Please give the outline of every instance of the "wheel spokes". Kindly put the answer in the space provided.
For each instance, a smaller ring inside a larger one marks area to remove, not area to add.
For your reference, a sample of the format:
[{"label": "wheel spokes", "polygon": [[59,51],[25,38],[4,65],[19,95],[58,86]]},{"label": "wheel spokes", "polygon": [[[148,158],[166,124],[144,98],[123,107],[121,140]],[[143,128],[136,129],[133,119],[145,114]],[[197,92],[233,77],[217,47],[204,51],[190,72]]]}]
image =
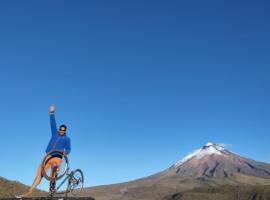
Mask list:
[{"label": "wheel spokes", "polygon": [[83,174],[81,170],[78,169],[74,171],[72,176],[70,180],[71,191],[70,192],[75,195],[75,193],[80,193],[83,187],[84,179]]}]

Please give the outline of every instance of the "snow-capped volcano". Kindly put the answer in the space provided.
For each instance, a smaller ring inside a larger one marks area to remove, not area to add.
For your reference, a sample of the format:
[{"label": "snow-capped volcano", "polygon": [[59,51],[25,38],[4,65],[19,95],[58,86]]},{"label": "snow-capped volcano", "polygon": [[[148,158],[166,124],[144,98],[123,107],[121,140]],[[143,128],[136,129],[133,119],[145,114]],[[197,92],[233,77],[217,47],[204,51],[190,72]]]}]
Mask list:
[{"label": "snow-capped volcano", "polygon": [[177,191],[184,191],[200,187],[232,185],[270,185],[270,164],[257,161],[243,157],[226,149],[224,145],[212,143],[209,142],[200,148],[194,151],[165,170],[150,176],[124,183],[95,188],[93,191],[89,191],[89,195],[95,192],[102,200],[106,192],[109,197],[114,194],[116,200],[120,199],[127,196],[131,199],[161,199],[159,196],[173,194]]},{"label": "snow-capped volcano", "polygon": [[217,180],[222,180],[221,182],[225,183],[228,182],[237,184],[243,182],[247,180],[252,176],[261,179],[270,179],[270,165],[266,163],[258,162],[241,156],[228,150],[222,145],[209,142],[201,148],[194,151],[182,159],[176,162],[172,167],[167,170],[166,174],[172,176],[177,176],[186,179],[200,179],[217,182]]},{"label": "snow-capped volcano", "polygon": [[167,182],[168,180],[171,182],[175,181],[179,183],[189,183],[190,185],[194,185],[198,186],[206,184],[211,185],[216,185],[229,184],[233,185],[244,184],[270,184],[270,164],[256,161],[251,159],[246,158],[230,151],[226,149],[224,145],[209,142],[200,148],[194,151],[183,158],[164,171],[148,177],[148,181],[151,180],[151,182]]}]

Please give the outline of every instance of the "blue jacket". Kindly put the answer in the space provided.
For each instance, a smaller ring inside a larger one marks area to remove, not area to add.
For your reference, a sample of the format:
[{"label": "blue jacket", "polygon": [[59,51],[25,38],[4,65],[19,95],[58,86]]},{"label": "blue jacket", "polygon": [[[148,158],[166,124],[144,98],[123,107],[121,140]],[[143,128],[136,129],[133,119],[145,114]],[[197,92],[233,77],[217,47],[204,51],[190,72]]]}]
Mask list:
[{"label": "blue jacket", "polygon": [[58,132],[56,124],[55,116],[53,112],[52,114],[51,112],[50,117],[51,131],[52,135],[49,143],[46,149],[46,153],[47,153],[53,150],[57,150],[65,152],[68,154],[69,154],[71,150],[70,143],[70,139],[69,137],[65,135],[61,136]]}]

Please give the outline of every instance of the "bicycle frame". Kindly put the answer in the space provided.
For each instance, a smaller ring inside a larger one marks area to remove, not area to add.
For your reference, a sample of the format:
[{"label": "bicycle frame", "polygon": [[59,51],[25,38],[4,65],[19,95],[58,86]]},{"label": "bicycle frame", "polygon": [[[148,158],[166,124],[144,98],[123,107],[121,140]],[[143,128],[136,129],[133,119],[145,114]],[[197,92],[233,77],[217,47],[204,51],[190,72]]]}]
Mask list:
[{"label": "bicycle frame", "polygon": [[67,169],[66,177],[64,179],[58,186],[56,189],[56,193],[60,194],[65,193],[67,192],[63,192],[61,193],[62,192],[57,192],[61,187],[69,178],[73,176],[73,175],[72,171],[71,173],[69,173],[69,169]]},{"label": "bicycle frame", "polygon": [[[76,182],[74,183],[78,184],[79,182],[83,181],[83,176],[82,179],[78,179],[73,175],[75,174],[74,171],[72,171],[69,173],[67,172],[66,176],[63,181],[59,184],[55,190],[55,193],[58,194],[65,194],[67,198],[67,194],[72,191],[72,185],[73,187],[72,183],[73,185],[75,180]],[[58,192],[58,191],[61,187],[68,179],[68,185],[66,190],[64,191],[62,191]]]},{"label": "bicycle frame", "polygon": [[70,175],[71,174],[67,173],[65,178],[64,179],[58,186],[56,189],[56,193],[58,191],[61,186],[65,183],[70,176]]}]

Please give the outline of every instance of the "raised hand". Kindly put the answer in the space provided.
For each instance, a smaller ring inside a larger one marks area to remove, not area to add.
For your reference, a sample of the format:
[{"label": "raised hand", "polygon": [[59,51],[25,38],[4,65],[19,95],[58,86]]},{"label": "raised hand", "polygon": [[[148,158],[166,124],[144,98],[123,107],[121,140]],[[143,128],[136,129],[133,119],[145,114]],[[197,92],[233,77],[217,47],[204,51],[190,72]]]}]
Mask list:
[{"label": "raised hand", "polygon": [[55,108],[54,104],[51,104],[50,107],[50,112],[53,113],[55,112]]}]

